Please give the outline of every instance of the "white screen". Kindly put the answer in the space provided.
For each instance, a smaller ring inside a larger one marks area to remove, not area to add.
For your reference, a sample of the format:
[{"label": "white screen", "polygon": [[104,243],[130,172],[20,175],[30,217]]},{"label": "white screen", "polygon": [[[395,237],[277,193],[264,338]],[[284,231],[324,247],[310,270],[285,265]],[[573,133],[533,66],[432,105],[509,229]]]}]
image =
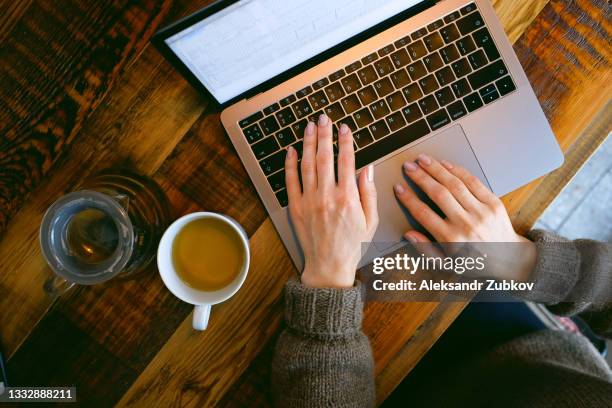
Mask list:
[{"label": "white screen", "polygon": [[420,0],[242,0],[228,7],[167,39],[167,44],[219,102],[223,103],[357,34],[417,4]]}]

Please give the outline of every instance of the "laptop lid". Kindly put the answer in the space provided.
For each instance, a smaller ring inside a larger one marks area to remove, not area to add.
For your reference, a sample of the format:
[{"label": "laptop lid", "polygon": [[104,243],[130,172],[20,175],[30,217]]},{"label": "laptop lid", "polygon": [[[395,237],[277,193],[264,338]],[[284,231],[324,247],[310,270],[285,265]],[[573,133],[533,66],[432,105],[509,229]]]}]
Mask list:
[{"label": "laptop lid", "polygon": [[236,101],[266,90],[334,55],[432,5],[435,1],[423,0],[271,0],[221,0],[159,32],[151,39],[156,46],[186,77],[192,84],[222,106],[226,106]]}]

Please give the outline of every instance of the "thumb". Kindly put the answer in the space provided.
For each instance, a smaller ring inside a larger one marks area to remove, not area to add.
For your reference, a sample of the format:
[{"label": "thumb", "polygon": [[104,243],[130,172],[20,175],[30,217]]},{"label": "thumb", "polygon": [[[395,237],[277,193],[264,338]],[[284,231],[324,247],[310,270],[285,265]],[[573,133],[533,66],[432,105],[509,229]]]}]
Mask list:
[{"label": "thumb", "polygon": [[370,165],[359,174],[359,189],[360,199],[365,216],[368,230],[373,234],[378,225],[377,194],[376,187],[374,181],[374,165]]}]

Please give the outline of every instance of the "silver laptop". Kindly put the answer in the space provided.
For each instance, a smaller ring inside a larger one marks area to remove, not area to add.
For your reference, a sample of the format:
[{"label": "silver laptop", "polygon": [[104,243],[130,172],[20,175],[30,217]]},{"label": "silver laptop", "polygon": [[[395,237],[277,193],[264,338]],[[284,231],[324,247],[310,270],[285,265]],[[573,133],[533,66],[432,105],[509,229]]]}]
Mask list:
[{"label": "silver laptop", "polygon": [[374,162],[381,220],[374,241],[361,264],[395,249],[394,245],[402,240],[403,233],[414,225],[395,199],[392,186],[403,179],[401,164],[423,152],[463,165],[498,195],[502,195],[562,165],[563,155],[521,66],[488,0],[467,1],[463,0],[422,1],[412,0],[245,0],[219,2],[157,33],[153,41],[163,54],[199,89],[220,104],[222,122],[295,264],[299,269],[304,263],[288,214],[283,165],[286,149],[291,144],[301,153],[303,132],[308,120],[314,120],[324,111],[336,124],[345,123],[353,129],[358,169]]}]

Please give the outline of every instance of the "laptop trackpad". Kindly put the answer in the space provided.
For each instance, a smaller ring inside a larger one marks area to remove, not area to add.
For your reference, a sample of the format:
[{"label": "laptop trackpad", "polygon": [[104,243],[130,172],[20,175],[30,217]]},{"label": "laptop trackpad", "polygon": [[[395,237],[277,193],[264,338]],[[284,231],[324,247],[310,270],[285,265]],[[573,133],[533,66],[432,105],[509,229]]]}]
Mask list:
[{"label": "laptop trackpad", "polygon": [[[388,251],[393,249],[402,239],[405,232],[411,229],[424,230],[411,218],[409,214],[398,202],[393,191],[393,186],[397,183],[408,183],[408,178],[403,174],[402,166],[405,161],[415,161],[420,153],[425,153],[438,159],[444,159],[457,164],[465,168],[480,179],[484,184],[490,188],[474,154],[461,127],[457,125],[422,142],[390,158],[376,166],[375,178],[378,194],[378,205],[380,217],[379,225],[374,240],[374,244],[379,251]],[[409,184],[425,202],[433,206],[426,196],[413,184]]]}]

